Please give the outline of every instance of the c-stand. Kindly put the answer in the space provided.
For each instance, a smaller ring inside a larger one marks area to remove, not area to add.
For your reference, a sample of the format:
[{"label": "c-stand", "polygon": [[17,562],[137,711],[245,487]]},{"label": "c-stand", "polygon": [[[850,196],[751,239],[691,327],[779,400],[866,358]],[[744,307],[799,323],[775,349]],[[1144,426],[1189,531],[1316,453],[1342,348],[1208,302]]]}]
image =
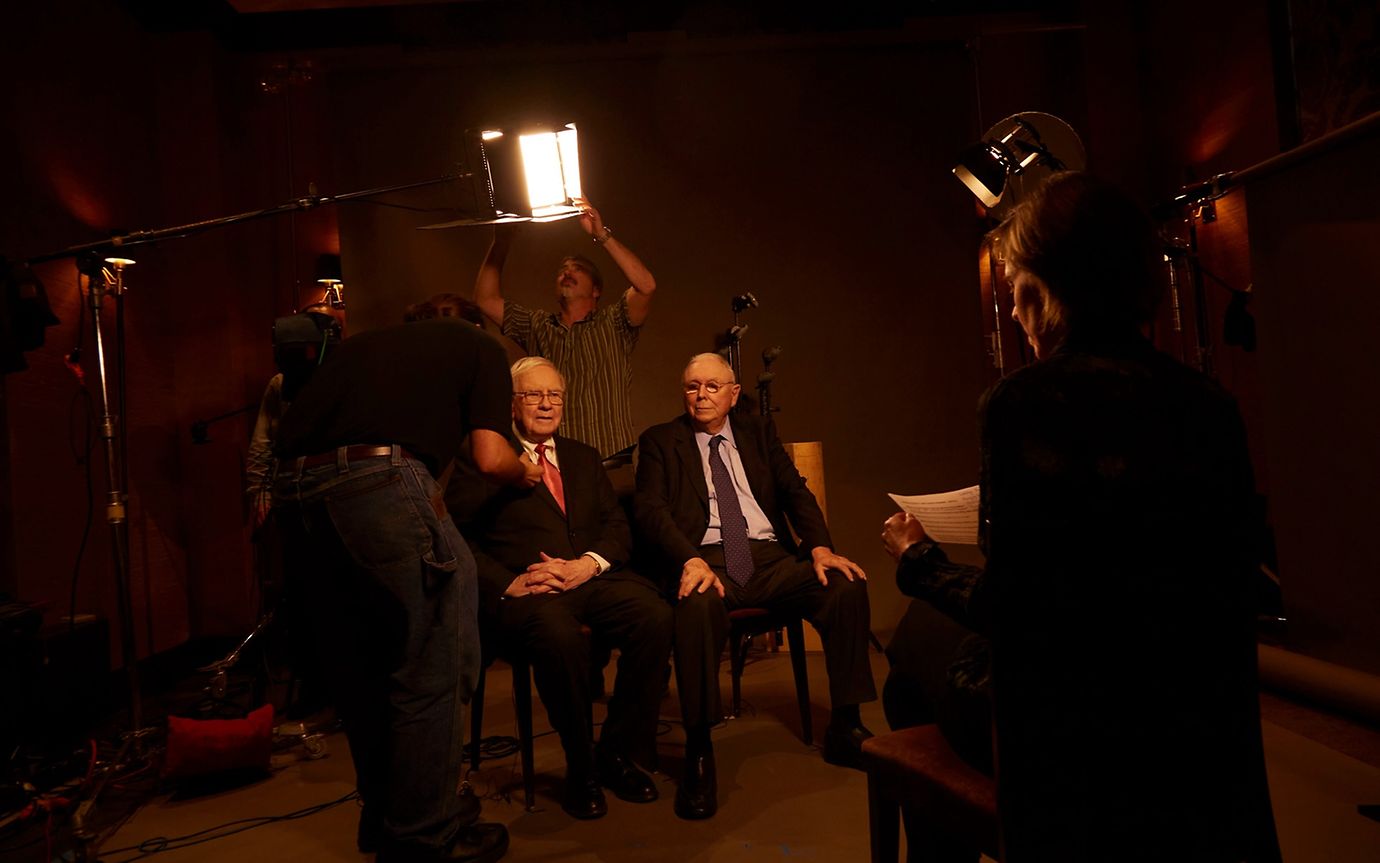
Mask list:
[{"label": "c-stand", "polygon": [[[154,731],[144,727],[143,704],[137,662],[130,582],[130,559],[127,522],[128,482],[125,423],[125,339],[123,319],[124,269],[134,261],[121,256],[125,248],[181,238],[236,223],[471,177],[469,172],[449,174],[436,179],[333,196],[318,196],[314,184],[305,196],[275,206],[163,229],[137,231],[27,259],[29,265],[67,258],[75,258],[80,275],[86,278],[96,344],[96,371],[99,384],[101,427],[107,472],[106,519],[110,527],[123,658],[128,694],[128,730],[121,734],[116,758],[94,769],[84,790],[87,795],[77,808],[72,821],[74,836],[79,841],[78,860],[95,860],[99,837],[91,819],[99,798],[111,780],[133,764],[148,761],[145,741]],[[113,411],[102,319],[103,302],[107,294],[115,298],[116,324],[114,363],[118,373],[118,409]]]},{"label": "c-stand", "polygon": [[[74,836],[81,845],[81,859],[87,859],[98,834],[89,828],[88,819],[108,781],[120,770],[146,757],[143,742],[151,731],[143,725],[142,695],[138,670],[130,589],[126,480],[123,416],[112,412],[108,369],[102,323],[102,305],[107,292],[116,299],[116,326],[115,363],[122,373],[124,369],[123,310],[124,268],[134,262],[126,258],[102,258],[93,250],[77,255],[79,274],[86,276],[96,350],[96,366],[101,414],[101,430],[107,473],[106,519],[110,529],[124,667],[128,694],[129,730],[122,735],[117,757],[98,772],[90,794],[76,809],[72,823]],[[119,399],[122,405],[127,387],[122,375],[119,381]]]}]

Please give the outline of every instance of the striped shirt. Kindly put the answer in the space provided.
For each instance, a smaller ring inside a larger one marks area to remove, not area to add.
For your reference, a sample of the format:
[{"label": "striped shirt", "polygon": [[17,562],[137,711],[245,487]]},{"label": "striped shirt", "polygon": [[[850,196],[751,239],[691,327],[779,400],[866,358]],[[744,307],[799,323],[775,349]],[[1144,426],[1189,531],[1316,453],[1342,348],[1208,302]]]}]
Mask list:
[{"label": "striped shirt", "polygon": [[529,354],[549,359],[565,378],[567,392],[561,429],[562,434],[590,445],[605,457],[635,445],[630,399],[631,358],[640,330],[629,322],[626,298],[621,296],[617,303],[599,308],[569,329],[563,326],[557,314],[542,310],[533,310],[512,302],[505,302],[502,333],[521,345]]}]

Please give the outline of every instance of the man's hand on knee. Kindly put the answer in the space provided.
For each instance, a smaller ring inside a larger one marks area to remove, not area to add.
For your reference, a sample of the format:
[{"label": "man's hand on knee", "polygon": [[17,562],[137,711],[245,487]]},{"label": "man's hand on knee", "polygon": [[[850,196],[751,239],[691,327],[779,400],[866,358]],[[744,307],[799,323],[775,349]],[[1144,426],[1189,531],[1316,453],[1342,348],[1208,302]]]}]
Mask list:
[{"label": "man's hand on knee", "polygon": [[812,549],[813,567],[817,578],[823,586],[828,587],[828,580],[827,571],[831,569],[839,572],[850,581],[857,579],[865,581],[867,577],[861,567],[844,556],[836,554],[829,547],[817,546]]},{"label": "man's hand on knee", "polygon": [[724,597],[724,587],[716,574],[702,558],[691,558],[683,565],[677,599],[683,599],[692,593],[702,593],[711,587],[716,590],[720,597]]}]

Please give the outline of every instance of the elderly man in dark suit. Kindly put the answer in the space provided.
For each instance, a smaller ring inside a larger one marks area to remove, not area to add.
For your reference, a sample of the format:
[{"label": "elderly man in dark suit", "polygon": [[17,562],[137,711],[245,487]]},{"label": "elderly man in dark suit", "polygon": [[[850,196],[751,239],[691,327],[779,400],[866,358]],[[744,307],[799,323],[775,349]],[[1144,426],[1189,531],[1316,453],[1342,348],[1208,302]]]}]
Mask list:
[{"label": "elderly man in dark suit", "polygon": [[640,533],[652,547],[677,599],[674,637],[676,678],[686,732],[686,773],[676,796],[676,813],[684,818],[709,818],[717,809],[715,770],[709,728],[722,714],[717,665],[729,634],[728,611],[740,607],[764,607],[800,614],[821,632],[833,708],[824,743],[824,758],[831,763],[860,767],[860,743],[871,735],[861,723],[858,704],[877,698],[867,653],[870,614],[863,570],[847,558],[836,554],[820,508],[767,420],[731,411],[741,393],[731,368],[717,353],[694,356],[682,374],[686,416],[648,429],[640,438],[635,515]]},{"label": "elderly man in dark suit", "polygon": [[[633,761],[652,757],[659,702],[663,691],[671,641],[671,609],[654,585],[625,567],[630,547],[630,530],[596,449],[557,435],[565,399],[565,381],[549,360],[529,356],[512,365],[514,429],[523,455],[543,470],[544,482],[529,489],[497,489],[465,527],[477,560],[481,582],[481,615],[496,621],[508,647],[526,652],[534,670],[538,692],[564,747],[568,769],[562,807],[575,818],[599,818],[608,810],[601,783],[623,800],[649,803],[659,796],[654,782]],[[588,712],[591,699],[590,644],[579,630],[588,624],[597,640],[620,649],[617,676],[598,747],[591,750]]]}]

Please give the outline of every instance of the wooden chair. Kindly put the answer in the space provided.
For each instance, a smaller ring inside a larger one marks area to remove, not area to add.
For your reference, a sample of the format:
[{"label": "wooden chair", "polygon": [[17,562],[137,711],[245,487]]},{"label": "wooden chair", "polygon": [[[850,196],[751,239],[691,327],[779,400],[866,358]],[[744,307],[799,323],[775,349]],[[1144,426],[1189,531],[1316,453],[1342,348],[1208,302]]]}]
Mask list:
[{"label": "wooden chair", "polygon": [[[529,811],[535,811],[535,784],[533,734],[532,677],[530,663],[520,651],[505,651],[501,656],[512,668],[514,705],[518,730],[518,743],[523,776],[524,806]],[[482,760],[481,748],[484,700],[488,667],[494,659],[486,650],[471,705],[471,730],[469,748],[471,770],[477,770]],[[589,720],[592,740],[594,735],[593,706],[591,701]],[[593,638],[589,626],[581,626],[581,633],[587,638]]]},{"label": "wooden chair", "polygon": [[729,642],[732,689],[732,715],[737,718],[741,712],[741,679],[752,638],[756,635],[782,630],[786,630],[801,718],[802,738],[806,745],[812,745],[813,741],[808,679],[805,662],[803,623],[798,616],[778,614],[763,608],[740,608],[729,612],[730,629]]},{"label": "wooden chair", "polygon": [[927,724],[873,737],[863,743],[863,758],[868,780],[871,863],[898,863],[901,806],[905,804],[912,815],[908,821],[908,863],[950,863],[954,861],[975,861],[979,851],[999,860],[999,837],[995,780],[968,765],[949,747],[937,725]]}]

